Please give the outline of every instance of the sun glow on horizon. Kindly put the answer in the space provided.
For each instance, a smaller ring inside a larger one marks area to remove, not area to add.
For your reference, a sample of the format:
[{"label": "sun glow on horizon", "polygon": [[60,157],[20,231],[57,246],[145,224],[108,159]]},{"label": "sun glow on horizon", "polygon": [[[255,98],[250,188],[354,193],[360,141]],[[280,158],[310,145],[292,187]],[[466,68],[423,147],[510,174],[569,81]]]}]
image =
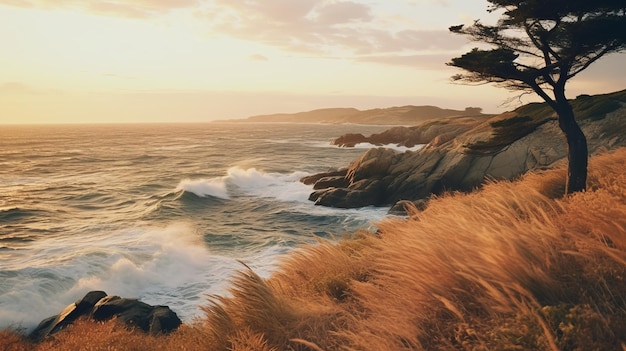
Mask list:
[{"label": "sun glow on horizon", "polygon": [[[25,1],[21,8],[10,0],[0,0],[0,38],[5,48],[0,59],[0,123],[43,123],[137,121],[203,121],[267,113],[294,112],[327,107],[354,107],[362,109],[398,105],[436,105],[446,108],[481,106],[489,113],[507,109],[499,105],[510,93],[494,87],[467,87],[451,85],[448,78],[456,71],[444,63],[468,48],[468,43],[447,33],[448,26],[475,16],[484,17],[486,2],[467,3],[460,1],[408,0],[391,3],[377,2],[313,0],[301,3],[269,5],[258,0],[247,2],[241,0],[155,1],[149,3],[137,0],[92,2],[37,0]],[[607,89],[612,84],[598,84],[598,89]]]}]

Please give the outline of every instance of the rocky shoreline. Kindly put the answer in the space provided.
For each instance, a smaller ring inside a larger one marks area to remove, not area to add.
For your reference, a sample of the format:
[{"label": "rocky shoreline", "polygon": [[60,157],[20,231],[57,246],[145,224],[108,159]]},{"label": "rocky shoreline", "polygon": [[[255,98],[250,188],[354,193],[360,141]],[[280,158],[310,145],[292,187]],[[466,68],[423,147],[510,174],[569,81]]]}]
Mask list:
[{"label": "rocky shoreline", "polygon": [[[347,134],[336,139],[332,144],[349,147],[365,141],[377,145],[396,144],[409,147],[419,144],[427,144],[421,150],[400,152],[380,147],[369,150],[346,168],[302,178],[302,183],[314,185],[314,191],[308,198],[317,205],[341,208],[355,208],[369,206],[392,206],[392,213],[402,213],[406,205],[410,202],[421,208],[431,196],[454,191],[466,192],[477,188],[489,180],[512,180],[528,172],[551,168],[566,159],[566,146],[565,139],[551,110],[544,104],[529,104],[507,113],[489,117],[454,117],[434,119],[413,127],[394,127],[384,132],[367,137],[360,134]],[[610,94],[593,96],[583,95],[572,101],[580,126],[587,137],[590,155],[626,145],[626,135],[623,121],[626,116],[626,90]]]}]

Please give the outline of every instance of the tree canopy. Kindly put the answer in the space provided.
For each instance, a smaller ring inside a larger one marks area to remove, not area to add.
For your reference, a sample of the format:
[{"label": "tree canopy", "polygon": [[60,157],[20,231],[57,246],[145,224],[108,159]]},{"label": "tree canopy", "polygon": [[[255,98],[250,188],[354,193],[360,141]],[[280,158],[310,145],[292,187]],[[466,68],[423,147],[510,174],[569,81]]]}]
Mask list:
[{"label": "tree canopy", "polygon": [[626,49],[626,0],[489,0],[489,12],[502,13],[496,25],[486,25],[477,20],[470,26],[458,25],[448,28],[453,32],[468,36],[471,40],[485,44],[482,48],[475,48],[459,57],[453,58],[447,65],[461,68],[466,72],[453,76],[454,80],[469,83],[492,83],[513,90],[535,92],[553,108],[559,117],[559,124],[567,139],[569,166],[567,192],[585,190],[587,159],[587,147],[585,137],[576,122],[572,110],[565,95],[565,83],[607,54],[618,52]]},{"label": "tree canopy", "polygon": [[487,50],[476,48],[458,58],[453,58],[449,65],[459,67],[469,72],[453,77],[467,82],[492,82],[514,90],[524,90],[531,89],[537,93],[537,88],[552,88],[572,78],[596,61],[607,54],[626,49],[626,0],[490,0],[491,6],[488,11],[503,11],[501,19],[493,26],[483,24],[478,20],[471,26],[451,26],[451,31],[469,36],[473,40],[491,45],[493,48]]}]

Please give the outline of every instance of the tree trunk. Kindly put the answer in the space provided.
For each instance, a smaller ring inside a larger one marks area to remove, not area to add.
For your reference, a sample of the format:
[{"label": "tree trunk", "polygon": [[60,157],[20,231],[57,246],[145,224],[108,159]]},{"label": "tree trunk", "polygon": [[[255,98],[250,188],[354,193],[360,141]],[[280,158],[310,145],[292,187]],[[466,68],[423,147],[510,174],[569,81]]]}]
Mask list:
[{"label": "tree trunk", "polygon": [[566,185],[566,195],[569,194],[586,190],[587,169],[588,161],[588,150],[586,137],[580,128],[574,117],[573,109],[563,94],[561,99],[557,98],[556,104],[557,108],[556,110],[558,117],[560,128],[566,136],[568,148],[568,171]]}]

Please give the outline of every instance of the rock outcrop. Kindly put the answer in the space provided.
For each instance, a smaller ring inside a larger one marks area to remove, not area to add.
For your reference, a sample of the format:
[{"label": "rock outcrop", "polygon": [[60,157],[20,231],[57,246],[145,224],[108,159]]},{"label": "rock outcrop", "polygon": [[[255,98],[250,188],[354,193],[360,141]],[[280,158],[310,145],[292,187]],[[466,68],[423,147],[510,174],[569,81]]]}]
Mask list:
[{"label": "rock outcrop", "polygon": [[[314,180],[314,190],[309,199],[319,205],[344,208],[352,208],[368,206],[393,206],[395,214],[410,201],[421,206],[430,196],[450,191],[471,191],[490,179],[514,179],[529,171],[545,169],[565,161],[567,152],[565,139],[552,112],[538,104],[531,104],[512,112],[481,120],[474,119],[472,123],[465,120],[463,126],[457,129],[449,128],[447,133],[433,137],[425,147],[417,151],[397,152],[386,148],[370,149],[345,170],[311,176],[308,181]],[[600,96],[600,102],[594,104],[588,100],[596,97],[582,97],[573,101],[574,109],[578,109],[579,123],[588,140],[590,154],[626,145],[626,91]],[[608,100],[614,108],[608,109],[602,107]],[[448,125],[454,122],[443,120],[439,125]]]},{"label": "rock outcrop", "polygon": [[439,138],[438,142],[447,141],[454,137],[471,129],[488,118],[488,114],[474,117],[453,117],[442,119],[430,119],[416,126],[407,127],[403,126],[393,127],[383,132],[371,135],[367,137],[359,133],[351,133],[343,135],[334,140],[331,144],[343,147],[353,147],[360,143],[368,143],[379,146],[394,144],[400,146],[411,147],[432,142],[435,138]]},{"label": "rock outcrop", "polygon": [[99,321],[115,318],[129,327],[138,329],[153,335],[168,333],[178,328],[182,323],[178,316],[168,306],[153,306],[135,299],[121,298],[117,296],[108,296],[104,291],[91,291],[78,301],[68,306],[59,314],[43,320],[29,335],[31,340],[40,341],[51,335],[60,331],[81,317],[87,317]]}]

